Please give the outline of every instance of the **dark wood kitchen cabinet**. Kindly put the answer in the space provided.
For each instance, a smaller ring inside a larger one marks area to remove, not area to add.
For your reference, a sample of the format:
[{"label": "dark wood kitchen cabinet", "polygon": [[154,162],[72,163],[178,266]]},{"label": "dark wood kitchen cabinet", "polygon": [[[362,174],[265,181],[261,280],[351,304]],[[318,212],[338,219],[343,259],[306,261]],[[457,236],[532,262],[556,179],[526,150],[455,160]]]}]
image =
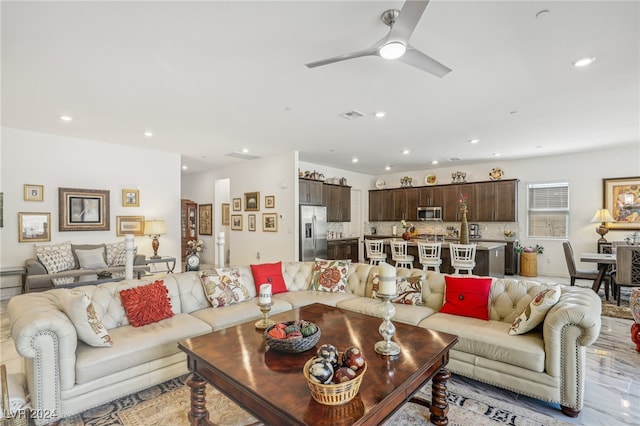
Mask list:
[{"label": "dark wood kitchen cabinet", "polygon": [[482,182],[473,184],[474,188],[473,209],[475,213],[473,219],[470,220],[485,222],[497,221],[502,222],[513,222],[517,221],[517,180],[504,180],[506,181],[486,182]]},{"label": "dark wood kitchen cabinet", "polygon": [[396,221],[406,220],[409,221],[413,221],[417,220],[417,208],[418,192],[417,188],[403,188],[391,190],[393,197],[393,215],[391,220]]},{"label": "dark wood kitchen cabinet", "polygon": [[359,255],[358,246],[358,238],[347,238],[349,239],[331,240],[327,240],[327,259],[334,260],[350,260],[354,263],[358,262]]},{"label": "dark wood kitchen cabinet", "polygon": [[327,222],[349,222],[351,219],[351,187],[349,186],[329,184],[324,184],[323,191],[324,204],[327,208]]},{"label": "dark wood kitchen cabinet", "polygon": [[393,221],[394,213],[394,195],[392,190],[369,190],[369,221],[373,222],[378,221]]},{"label": "dark wood kitchen cabinet", "polygon": [[422,187],[418,188],[418,201],[417,206],[424,207],[442,207],[442,187],[438,186],[429,186],[427,187]]},{"label": "dark wood kitchen cabinet", "polygon": [[[468,210],[471,210],[471,203],[473,196],[471,189],[470,184],[451,184],[451,185],[442,185],[442,212],[444,221],[460,221],[461,219],[460,202],[459,202],[461,194],[467,195]],[[469,211],[467,215],[467,220],[469,221],[473,220]]]},{"label": "dark wood kitchen cabinet", "polygon": [[299,180],[299,204],[312,205],[323,205],[323,189],[324,183],[320,181],[301,178]]}]

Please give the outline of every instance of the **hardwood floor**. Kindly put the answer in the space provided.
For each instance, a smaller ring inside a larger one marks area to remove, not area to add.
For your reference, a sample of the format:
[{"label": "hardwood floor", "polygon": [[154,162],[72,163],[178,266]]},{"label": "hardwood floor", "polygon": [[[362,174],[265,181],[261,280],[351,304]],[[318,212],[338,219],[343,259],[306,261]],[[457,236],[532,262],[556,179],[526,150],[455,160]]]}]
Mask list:
[{"label": "hardwood floor", "polygon": [[[517,406],[526,406],[554,417],[570,424],[590,426],[599,425],[640,425],[640,353],[635,352],[635,346],[630,339],[631,320],[603,317],[601,332],[595,344],[587,348],[587,360],[584,408],[577,418],[570,418],[562,414],[556,406],[526,397],[488,385],[456,376],[455,381],[482,391],[487,396],[501,400]],[[24,371],[23,363],[14,346],[9,329],[9,321],[6,311],[7,301],[2,301],[0,305],[0,363],[6,364],[8,373],[14,373]],[[568,278],[548,277],[535,277],[536,281],[568,283]],[[579,286],[590,287],[590,281],[578,281]]]}]

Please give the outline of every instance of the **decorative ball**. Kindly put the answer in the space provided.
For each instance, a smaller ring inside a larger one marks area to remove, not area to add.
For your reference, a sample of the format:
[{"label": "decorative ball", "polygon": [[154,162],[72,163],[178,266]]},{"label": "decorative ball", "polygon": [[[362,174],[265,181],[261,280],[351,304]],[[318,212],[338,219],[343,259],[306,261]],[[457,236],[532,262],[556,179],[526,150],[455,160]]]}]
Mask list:
[{"label": "decorative ball", "polygon": [[356,372],[350,368],[346,367],[340,367],[339,369],[335,371],[333,378],[333,382],[337,384],[345,382],[350,380],[356,377]]},{"label": "decorative ball", "polygon": [[354,346],[352,346],[345,350],[342,356],[342,365],[351,369],[355,372],[359,371],[364,365],[365,361],[364,355],[360,349]]},{"label": "decorative ball", "polygon": [[323,358],[318,357],[313,360],[309,366],[309,377],[314,381],[321,384],[328,384],[332,382],[334,371],[332,364],[330,362]]},{"label": "decorative ball", "polygon": [[330,344],[324,344],[320,346],[317,352],[317,356],[326,360],[330,362],[333,367],[337,368],[339,360],[338,359],[338,351],[336,347]]}]

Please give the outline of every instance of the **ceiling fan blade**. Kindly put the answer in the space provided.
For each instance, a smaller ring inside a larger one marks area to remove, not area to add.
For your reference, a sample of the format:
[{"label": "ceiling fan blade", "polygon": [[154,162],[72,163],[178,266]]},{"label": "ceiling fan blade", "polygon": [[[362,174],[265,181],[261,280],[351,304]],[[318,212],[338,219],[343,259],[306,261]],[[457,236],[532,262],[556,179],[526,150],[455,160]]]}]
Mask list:
[{"label": "ceiling fan blade", "polygon": [[342,55],[329,58],[305,64],[309,68],[313,68],[338,62],[355,58],[374,55],[378,55],[379,46],[375,45],[367,49]]},{"label": "ceiling fan blade", "polygon": [[451,72],[451,69],[442,64],[429,56],[411,46],[408,46],[406,53],[401,57],[397,59],[397,60],[441,78]]},{"label": "ceiling fan blade", "polygon": [[429,0],[414,1],[408,0],[404,4],[395,22],[392,26],[387,39],[389,41],[400,41],[407,44],[429,2]]}]

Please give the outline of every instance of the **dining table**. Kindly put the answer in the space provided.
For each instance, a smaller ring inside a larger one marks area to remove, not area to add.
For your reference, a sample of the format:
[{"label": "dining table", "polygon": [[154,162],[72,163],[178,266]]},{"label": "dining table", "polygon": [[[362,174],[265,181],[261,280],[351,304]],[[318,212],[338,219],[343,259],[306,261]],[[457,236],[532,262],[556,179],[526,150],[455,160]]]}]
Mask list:
[{"label": "dining table", "polygon": [[[616,254],[608,253],[603,253],[585,252],[580,255],[580,261],[585,262],[598,263],[598,274],[594,280],[592,288],[597,294],[600,287],[610,265],[616,265]],[[608,299],[608,294],[606,294],[606,295]]]}]

